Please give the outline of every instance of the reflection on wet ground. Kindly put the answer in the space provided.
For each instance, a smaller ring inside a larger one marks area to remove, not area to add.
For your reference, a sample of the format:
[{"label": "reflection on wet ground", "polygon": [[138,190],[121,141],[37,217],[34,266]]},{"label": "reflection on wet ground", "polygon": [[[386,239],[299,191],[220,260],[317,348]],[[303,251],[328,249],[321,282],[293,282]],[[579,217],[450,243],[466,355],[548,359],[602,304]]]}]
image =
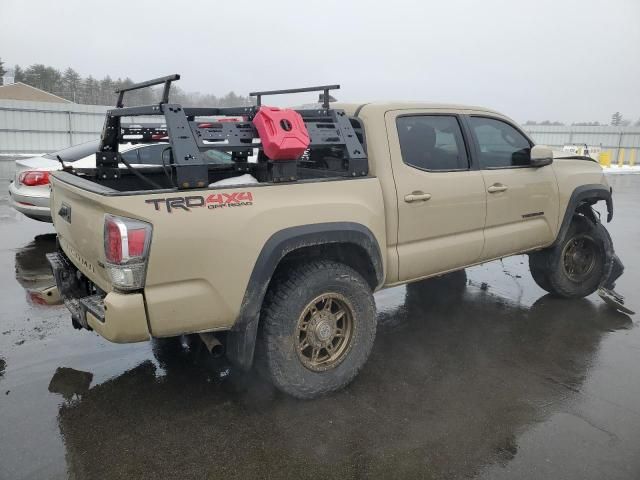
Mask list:
[{"label": "reflection on wet ground", "polygon": [[20,285],[24,288],[29,302],[44,305],[60,303],[60,299],[55,288],[55,281],[53,278],[50,267],[46,259],[45,254],[56,251],[56,237],[54,233],[37,235],[34,240],[16,251],[15,258],[15,265],[16,279]]},{"label": "reflection on wet ground", "polygon": [[[19,285],[0,269],[0,278],[8,287],[0,295],[14,310],[16,319],[0,319],[0,330],[10,330],[0,337],[0,478],[459,478],[638,478],[640,445],[640,336],[631,318],[608,308],[596,298],[571,301],[550,298],[532,283],[522,256],[405,287],[377,293],[379,332],[370,360],[354,383],[342,392],[315,401],[300,402],[278,393],[255,373],[240,376],[223,361],[210,359],[191,339],[130,345],[111,345],[91,333],[73,331],[63,308],[26,303]],[[24,235],[0,251],[0,268],[15,260],[16,270],[38,272],[38,260],[25,252],[40,255],[47,241]],[[640,259],[633,252],[640,225],[624,226],[626,237],[611,229],[628,271],[618,284],[630,298],[639,279]],[[636,183],[620,185],[616,222],[633,217],[635,205],[627,199],[640,183],[640,175]],[[32,329],[49,325],[41,339]],[[0,234],[7,228],[0,218]]]},{"label": "reflection on wet ground", "polygon": [[69,401],[75,398],[79,398],[83,394],[87,393],[91,384],[93,378],[93,374],[89,372],[78,371],[72,368],[58,367],[51,380],[48,388],[49,392],[61,394],[65,400]]}]

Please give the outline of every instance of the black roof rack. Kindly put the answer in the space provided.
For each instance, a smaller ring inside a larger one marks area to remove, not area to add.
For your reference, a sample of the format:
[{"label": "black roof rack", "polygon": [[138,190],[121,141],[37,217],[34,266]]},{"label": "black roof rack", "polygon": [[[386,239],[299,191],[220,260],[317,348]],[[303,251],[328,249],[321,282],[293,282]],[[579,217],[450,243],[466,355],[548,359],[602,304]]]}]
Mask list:
[{"label": "black roof rack", "polygon": [[[302,116],[310,138],[309,149],[303,158],[315,149],[329,147],[338,154],[343,161],[340,169],[335,171],[333,175],[363,176],[368,174],[368,163],[365,150],[345,112],[329,108],[330,90],[338,89],[340,85],[330,85],[282,90],[261,91],[249,93],[257,99],[257,106],[219,107],[201,107],[191,108],[169,103],[169,93],[172,82],[180,79],[179,75],[175,74],[135,84],[119,90],[116,107],[107,112],[96,161],[97,180],[114,180],[120,177],[118,144],[129,141],[125,137],[129,135],[142,135],[137,141],[141,143],[169,142],[172,150],[172,162],[170,166],[180,189],[201,188],[207,185],[209,165],[204,156],[207,150],[219,150],[231,153],[236,169],[240,171],[249,171],[248,158],[258,149],[258,162],[266,165],[272,181],[288,181],[296,179],[297,163],[304,159],[294,159],[290,162],[271,162],[262,151],[257,131],[252,122],[260,107],[264,96],[318,91],[322,91],[323,103],[321,108],[296,110]],[[125,92],[164,84],[162,98],[159,104],[124,107],[124,96]],[[164,116],[164,125],[142,124],[138,127],[121,125],[121,118],[135,116]],[[196,120],[197,117],[219,117],[242,117],[242,121],[229,122]]]}]

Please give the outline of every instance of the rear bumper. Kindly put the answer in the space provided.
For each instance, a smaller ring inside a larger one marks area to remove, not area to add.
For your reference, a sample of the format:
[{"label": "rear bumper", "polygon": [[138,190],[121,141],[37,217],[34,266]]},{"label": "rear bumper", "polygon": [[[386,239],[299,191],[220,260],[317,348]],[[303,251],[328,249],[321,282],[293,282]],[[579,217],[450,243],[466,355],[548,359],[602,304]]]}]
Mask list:
[{"label": "rear bumper", "polygon": [[78,328],[84,328],[95,331],[107,340],[117,343],[129,343],[149,340],[149,333],[143,295],[139,293],[132,293],[124,294],[116,292],[102,293],[94,293],[87,280],[62,252],[47,254],[47,258],[52,268],[60,296],[71,313],[73,324]]},{"label": "rear bumper", "polygon": [[9,184],[9,202],[11,207],[29,217],[38,220],[52,222],[51,214],[49,204],[49,196],[40,196],[28,195],[20,191],[15,186],[14,182]]},{"label": "rear bumper", "polygon": [[87,309],[86,318],[89,326],[107,340],[117,343],[129,343],[147,341],[150,337],[147,324],[143,295],[139,293],[125,294],[110,292],[103,298],[104,314],[102,318]]}]

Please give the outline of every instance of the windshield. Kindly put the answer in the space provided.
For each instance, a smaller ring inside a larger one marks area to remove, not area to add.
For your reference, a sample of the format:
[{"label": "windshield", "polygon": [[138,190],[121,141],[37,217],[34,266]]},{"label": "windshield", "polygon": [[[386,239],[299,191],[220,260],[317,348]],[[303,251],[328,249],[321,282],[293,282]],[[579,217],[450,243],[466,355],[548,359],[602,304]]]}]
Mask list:
[{"label": "windshield", "polygon": [[97,139],[91,141],[72,146],[62,150],[44,155],[43,157],[49,159],[56,160],[58,156],[65,162],[73,162],[93,154],[98,150],[99,140]]}]

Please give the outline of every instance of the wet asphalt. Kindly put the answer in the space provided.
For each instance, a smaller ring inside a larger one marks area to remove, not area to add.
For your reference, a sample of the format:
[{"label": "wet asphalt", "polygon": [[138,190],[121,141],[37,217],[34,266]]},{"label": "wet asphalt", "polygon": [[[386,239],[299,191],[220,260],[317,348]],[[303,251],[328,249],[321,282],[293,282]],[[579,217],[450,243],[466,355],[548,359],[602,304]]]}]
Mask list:
[{"label": "wet asphalt", "polygon": [[[52,226],[24,218],[7,206],[6,182],[0,183],[0,479],[227,478],[469,478],[640,479],[640,332],[637,319],[611,310],[596,296],[574,301],[553,299],[533,283],[524,256],[475,267],[416,287],[391,289],[377,293],[379,331],[370,361],[350,387],[326,398],[304,402],[285,397],[253,373],[241,375],[204,356],[196,344],[187,341],[113,345],[90,332],[73,330],[65,307],[42,305],[36,292],[52,283],[43,255],[56,247]],[[633,310],[640,311],[640,175],[612,176],[616,214],[608,227],[627,270],[616,287]]]}]

